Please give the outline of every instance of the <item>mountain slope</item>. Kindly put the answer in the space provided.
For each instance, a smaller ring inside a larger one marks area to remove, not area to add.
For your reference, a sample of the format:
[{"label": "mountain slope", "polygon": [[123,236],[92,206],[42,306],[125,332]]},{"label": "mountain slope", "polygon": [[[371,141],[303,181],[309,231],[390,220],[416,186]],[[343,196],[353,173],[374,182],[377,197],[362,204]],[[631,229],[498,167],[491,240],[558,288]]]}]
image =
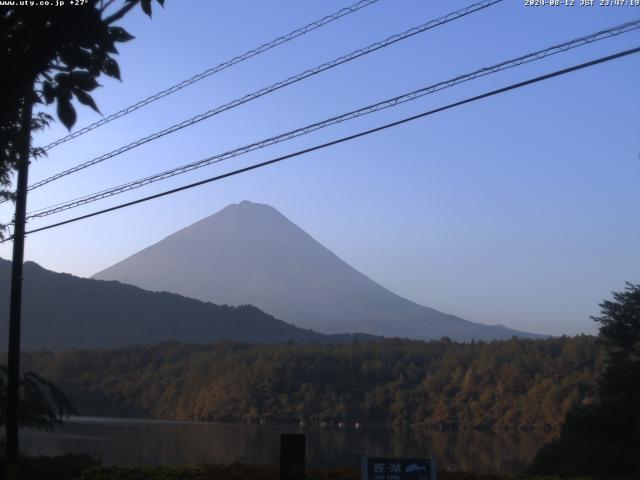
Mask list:
[{"label": "mountain slope", "polygon": [[412,302],[387,290],[347,264],[270,206],[245,201],[230,205],[215,214],[181,230],[95,275],[97,279],[116,280],[150,290],[169,291],[197,299],[232,305],[251,304],[275,316],[298,326],[326,333],[347,332],[365,332],[378,335],[431,339],[447,336],[457,340],[509,338],[514,335],[534,336],[498,325],[488,326],[467,321]]},{"label": "mountain slope", "polygon": [[[224,339],[253,342],[314,341],[322,342],[350,340],[349,336],[329,336],[298,328],[279,320],[250,305],[238,307],[220,306],[165,292],[151,292],[117,282],[108,282],[81,278],[70,275],[49,271],[32,262],[26,262],[24,271],[23,316],[22,323],[22,345],[24,349],[100,348],[136,344],[146,344],[172,340],[203,343]],[[0,258],[0,345],[7,346],[10,262]]]}]

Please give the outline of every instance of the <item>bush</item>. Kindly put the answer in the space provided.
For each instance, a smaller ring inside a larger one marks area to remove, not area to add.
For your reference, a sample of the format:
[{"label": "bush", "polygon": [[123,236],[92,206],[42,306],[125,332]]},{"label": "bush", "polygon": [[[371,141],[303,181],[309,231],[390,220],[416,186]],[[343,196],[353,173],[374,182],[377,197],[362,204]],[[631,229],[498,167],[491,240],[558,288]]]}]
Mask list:
[{"label": "bush", "polygon": [[[279,471],[278,466],[262,465],[232,464],[230,465],[214,465],[183,467],[92,467],[85,471],[77,480],[279,480]],[[443,471],[438,474],[438,480],[561,480],[560,477],[550,476],[512,476],[497,474],[479,474],[467,472],[453,472]],[[343,468],[341,469],[308,469],[306,476],[306,480],[361,480],[360,472],[355,469]],[[587,476],[571,480],[590,480]]]},{"label": "bush", "polygon": [[[52,457],[26,457],[21,459],[19,467],[19,476],[20,480],[68,480],[76,478],[89,468],[97,464],[90,455],[82,454],[67,454],[67,455]],[[4,474],[6,467],[6,462],[3,453],[0,457],[0,471]]]}]

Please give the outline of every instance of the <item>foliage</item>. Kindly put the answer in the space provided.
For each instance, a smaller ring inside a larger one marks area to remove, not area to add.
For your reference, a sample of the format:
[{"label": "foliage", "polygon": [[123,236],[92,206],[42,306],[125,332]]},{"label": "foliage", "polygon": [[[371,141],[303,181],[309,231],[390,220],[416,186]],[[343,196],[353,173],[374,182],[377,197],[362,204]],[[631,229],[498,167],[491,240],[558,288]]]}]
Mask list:
[{"label": "foliage", "polygon": [[601,324],[600,331],[601,341],[605,347],[607,354],[606,369],[599,384],[599,390],[600,396],[608,401],[617,402],[636,406],[640,405],[640,285],[627,284],[627,288],[621,292],[614,292],[612,301],[606,300],[600,305],[602,315],[593,319]]},{"label": "foliage", "polygon": [[[213,465],[186,467],[95,467],[87,469],[77,480],[237,480],[275,480],[280,479],[278,466],[262,465],[230,464],[232,465]],[[560,480],[559,477],[510,476],[495,474],[477,474],[473,473],[440,471],[437,476],[441,480]],[[305,477],[309,480],[360,480],[361,476],[358,470],[342,468],[344,469],[308,469]],[[590,480],[586,476],[572,480]]]},{"label": "foliage", "polygon": [[598,383],[599,401],[593,405],[574,408],[567,417],[559,439],[541,450],[534,461],[530,471],[540,473],[555,472],[567,475],[591,474],[599,478],[634,479],[640,478],[640,390],[640,285],[628,284],[625,291],[614,293],[613,301],[606,300],[601,305],[602,316],[594,318],[600,325],[600,341],[606,350],[606,366]]},{"label": "foliage", "polygon": [[65,389],[82,414],[242,422],[361,422],[368,424],[418,425],[422,428],[455,429],[510,429],[549,430],[558,428],[571,406],[590,403],[595,395],[596,374],[600,370],[601,354],[593,336],[539,340],[516,339],[484,343],[455,343],[448,340],[425,342],[402,340],[390,340],[334,345],[308,344],[251,345],[242,343],[220,342],[208,345],[192,345],[173,342],[149,346],[136,346],[110,350],[74,350],[57,353],[35,352],[25,354],[24,361],[31,368],[44,373]]},{"label": "foliage", "polygon": [[[9,190],[13,171],[16,167],[22,149],[34,130],[51,121],[52,117],[40,112],[34,116],[30,126],[25,130],[21,119],[30,114],[32,104],[55,105],[58,119],[69,129],[74,125],[77,115],[72,102],[72,98],[98,112],[98,108],[90,93],[99,85],[97,80],[101,73],[120,80],[120,71],[114,56],[117,52],[116,44],[128,41],[133,38],[127,31],[115,24],[139,3],[146,14],[151,16],[151,0],[123,0],[119,7],[110,10],[116,0],[89,0],[82,6],[59,8],[17,5],[1,7],[0,12],[0,101],[0,196],[6,199],[13,197]],[[33,156],[43,155],[43,150],[30,150]],[[157,0],[162,6],[165,0]]]},{"label": "foliage", "polygon": [[[55,426],[62,423],[62,417],[77,413],[62,391],[53,384],[32,372],[26,372],[20,380],[19,425],[44,430],[53,431]],[[5,407],[6,403],[8,371],[5,366],[0,365],[0,425],[6,425],[6,414]]]},{"label": "foliage", "polygon": [[[149,467],[145,466],[100,466],[88,455],[67,454],[55,457],[24,457],[21,462],[20,478],[24,480],[188,480],[279,480],[279,467],[274,465],[257,465],[238,463],[220,465],[174,466]],[[481,474],[469,472],[438,471],[439,480],[568,480],[555,476],[540,476],[522,475],[514,476],[498,474]],[[306,470],[306,479],[311,480],[360,480],[361,476],[359,470],[348,468],[336,468],[324,469],[312,468]],[[571,480],[590,480],[589,476],[570,479]],[[0,450],[0,470],[3,466],[4,459]]]},{"label": "foliage", "polygon": [[[96,463],[89,454],[68,454],[66,455],[51,457],[24,457],[20,459],[19,470],[19,478],[22,480],[66,480],[75,479],[90,467],[96,466]],[[0,454],[0,471],[5,470],[4,459]]]}]

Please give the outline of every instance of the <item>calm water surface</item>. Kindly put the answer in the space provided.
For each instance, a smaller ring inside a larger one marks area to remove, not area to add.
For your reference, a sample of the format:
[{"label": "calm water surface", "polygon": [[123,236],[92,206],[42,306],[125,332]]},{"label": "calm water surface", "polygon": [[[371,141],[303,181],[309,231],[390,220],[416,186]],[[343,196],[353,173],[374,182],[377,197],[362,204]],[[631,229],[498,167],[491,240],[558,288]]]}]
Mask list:
[{"label": "calm water surface", "polygon": [[479,432],[434,432],[409,429],[367,428],[307,427],[152,421],[104,418],[76,417],[69,420],[53,434],[27,430],[21,432],[21,450],[30,455],[57,455],[70,452],[79,453],[100,454],[105,465],[169,465],[242,462],[266,464],[277,464],[279,460],[279,437],[281,433],[305,433],[307,437],[307,462],[310,467],[327,467],[350,466],[358,468],[361,455],[376,456],[432,456],[437,459],[440,468],[484,472],[519,473],[533,457],[539,447],[552,438],[548,435],[529,432],[507,433]]}]

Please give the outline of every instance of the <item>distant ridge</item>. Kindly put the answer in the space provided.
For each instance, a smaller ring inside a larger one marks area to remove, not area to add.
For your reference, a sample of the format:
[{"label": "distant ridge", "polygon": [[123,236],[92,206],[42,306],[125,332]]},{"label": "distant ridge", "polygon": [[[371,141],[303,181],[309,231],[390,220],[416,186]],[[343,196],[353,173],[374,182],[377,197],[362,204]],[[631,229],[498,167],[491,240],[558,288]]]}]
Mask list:
[{"label": "distant ridge", "polygon": [[[249,342],[342,342],[371,336],[326,335],[293,326],[264,313],[255,307],[247,305],[238,307],[220,306],[164,292],[151,292],[125,284],[87,279],[47,270],[32,262],[25,262],[22,332],[22,347],[26,350],[40,349],[57,350],[72,348],[101,348],[154,343],[173,340],[185,342],[204,343],[222,339]],[[10,262],[0,258],[0,351],[7,346]]]},{"label": "distant ridge", "polygon": [[461,341],[504,339],[514,336],[538,338],[542,336],[510,329],[500,325],[485,325],[468,321],[412,302],[389,291],[353,268],[315,240],[274,208],[267,205],[244,201],[226,207],[213,215],[174,233],[163,240],[96,274],[95,279],[116,280],[150,290],[168,291],[214,303],[236,305],[251,304],[277,317],[303,328],[308,328],[325,333],[362,332],[378,335],[419,339],[438,339],[444,336]]}]

